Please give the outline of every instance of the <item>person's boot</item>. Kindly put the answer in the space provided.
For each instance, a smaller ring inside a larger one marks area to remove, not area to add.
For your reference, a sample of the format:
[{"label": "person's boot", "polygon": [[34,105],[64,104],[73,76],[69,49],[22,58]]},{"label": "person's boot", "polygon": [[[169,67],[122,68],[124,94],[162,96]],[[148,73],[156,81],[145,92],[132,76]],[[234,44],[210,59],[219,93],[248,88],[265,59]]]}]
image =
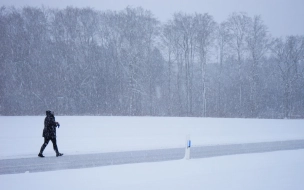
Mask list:
[{"label": "person's boot", "polygon": [[44,143],[41,147],[41,149],[38,155],[38,157],[42,157],[43,158],[44,157],[43,154],[42,154],[46,146]]},{"label": "person's boot", "polygon": [[59,152],[57,145],[58,144],[54,145],[54,149],[56,153],[56,157],[63,156],[63,155],[64,154],[60,153]]},{"label": "person's boot", "polygon": [[61,156],[63,156],[63,153],[61,153],[57,152],[56,155],[56,157]]}]

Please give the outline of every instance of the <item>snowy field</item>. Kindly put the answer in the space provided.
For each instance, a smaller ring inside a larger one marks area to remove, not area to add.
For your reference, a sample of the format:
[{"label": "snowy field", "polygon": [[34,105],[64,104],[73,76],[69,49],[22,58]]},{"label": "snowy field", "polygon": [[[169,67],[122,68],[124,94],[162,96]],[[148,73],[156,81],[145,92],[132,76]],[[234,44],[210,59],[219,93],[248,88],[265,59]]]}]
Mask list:
[{"label": "snowy field", "polygon": [[259,154],[250,154],[218,157],[202,159],[183,160],[163,162],[122,165],[101,167],[84,169],[66,170],[48,172],[0,175],[0,189],[7,190],[34,189],[53,190],[63,189],[84,190],[82,189],[95,190],[103,189],[108,190],[185,190],[189,189],[194,190],[294,190],[303,190],[304,186],[303,175],[304,177],[304,150],[297,150],[293,151],[283,151]]},{"label": "snowy field", "polygon": [[[173,189],[177,190],[190,189],[273,189],[277,190],[284,189],[304,189],[304,183],[302,179],[304,175],[304,150],[291,150],[256,154],[237,155],[200,159],[170,161],[155,163],[132,164],[82,169],[65,170],[48,172],[0,175],[0,189],[123,189]],[[242,119],[183,118],[138,117],[72,117],[56,117],[62,126],[57,130],[57,138],[59,150],[67,155],[79,154],[126,151],[184,147],[186,136],[190,135],[193,146],[242,143],[280,141],[304,139],[304,120],[266,120]],[[44,117],[2,117],[0,119],[0,159],[36,157],[43,142],[42,133]],[[50,143],[44,152],[45,156],[57,159]]]},{"label": "snowy field", "polygon": [[[115,152],[135,150],[142,150],[166,148],[175,148],[184,147],[186,136],[190,135],[192,146],[243,143],[304,139],[304,120],[266,120],[244,119],[225,119],[203,118],[184,118],[152,117],[88,117],[84,116],[62,117],[59,116],[55,119],[60,122],[61,126],[57,131],[57,139],[59,150],[66,154],[81,154],[107,152]],[[43,128],[44,117],[34,117],[30,116],[26,117],[6,117],[2,116],[0,119],[1,126],[0,127],[0,159],[34,157],[37,155],[43,142],[42,132]],[[47,156],[54,156],[51,141],[43,153]]]}]

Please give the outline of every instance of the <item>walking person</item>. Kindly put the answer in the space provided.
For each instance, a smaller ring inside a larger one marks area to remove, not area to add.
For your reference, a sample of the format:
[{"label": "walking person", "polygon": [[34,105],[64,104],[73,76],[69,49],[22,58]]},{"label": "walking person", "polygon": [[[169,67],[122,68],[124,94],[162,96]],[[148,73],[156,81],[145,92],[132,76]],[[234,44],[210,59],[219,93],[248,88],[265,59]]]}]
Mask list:
[{"label": "walking person", "polygon": [[54,150],[56,153],[56,157],[64,155],[61,153],[59,153],[56,140],[56,127],[60,128],[60,124],[57,122],[55,120],[54,112],[48,110],[47,112],[46,110],[46,117],[44,121],[44,127],[43,132],[44,142],[42,146],[41,145],[40,153],[37,155],[40,157],[44,157],[43,154],[42,154],[45,148],[48,144],[50,140],[52,141]]}]

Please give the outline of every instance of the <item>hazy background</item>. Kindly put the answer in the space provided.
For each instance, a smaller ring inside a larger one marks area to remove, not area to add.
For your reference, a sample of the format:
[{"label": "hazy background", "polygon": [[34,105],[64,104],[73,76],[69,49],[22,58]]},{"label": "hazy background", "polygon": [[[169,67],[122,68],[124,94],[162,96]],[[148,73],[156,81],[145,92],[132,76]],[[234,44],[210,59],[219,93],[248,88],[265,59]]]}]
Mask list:
[{"label": "hazy background", "polygon": [[279,37],[289,35],[302,35],[304,32],[304,13],[303,9],[304,5],[304,0],[110,0],[62,0],[5,0],[0,5],[10,6],[11,5],[19,8],[25,6],[35,6],[39,7],[43,5],[50,8],[64,8],[67,6],[80,7],[78,8],[89,7],[99,10],[122,10],[128,6],[135,7],[141,6],[145,9],[151,10],[159,20],[164,22],[172,18],[173,13],[180,11],[187,13],[208,13],[214,17],[215,21],[220,22],[224,20],[233,12],[238,12],[242,11],[248,13],[248,16],[261,15],[271,34],[275,37]]},{"label": "hazy background", "polygon": [[53,110],[59,115],[112,115],[135,116],[176,116],[211,117],[268,118],[304,118],[304,10],[304,0],[256,0],[242,1],[238,0],[226,1],[215,0],[165,1],[141,1],[133,0],[121,1],[64,1],[12,0],[0,5],[0,115],[42,115],[47,110]]}]

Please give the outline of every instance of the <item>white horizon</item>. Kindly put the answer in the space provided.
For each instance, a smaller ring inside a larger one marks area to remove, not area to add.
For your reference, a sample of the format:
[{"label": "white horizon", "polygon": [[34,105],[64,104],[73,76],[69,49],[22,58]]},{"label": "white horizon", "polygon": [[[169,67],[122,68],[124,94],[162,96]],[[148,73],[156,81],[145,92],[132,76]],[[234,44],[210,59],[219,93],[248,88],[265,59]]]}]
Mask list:
[{"label": "white horizon", "polygon": [[304,0],[187,0],[189,1],[181,0],[167,0],[163,1],[159,0],[114,0],[110,1],[104,0],[89,0],[85,1],[75,0],[55,0],[51,1],[43,0],[5,0],[0,5],[1,6],[14,6],[17,8],[21,8],[25,6],[30,6],[39,7],[43,6],[51,8],[56,8],[63,9],[68,6],[76,7],[80,8],[87,7],[102,11],[107,10],[112,10],[119,11],[124,9],[129,6],[132,7],[141,7],[152,12],[154,16],[162,22],[165,22],[171,19],[174,13],[178,12],[182,12],[190,14],[199,13],[207,13],[213,16],[216,22],[220,23],[228,18],[228,16],[234,12],[246,12],[251,17],[257,15],[261,16],[269,31],[273,37],[283,37],[291,35],[304,35],[304,12],[302,9],[304,6]]}]

